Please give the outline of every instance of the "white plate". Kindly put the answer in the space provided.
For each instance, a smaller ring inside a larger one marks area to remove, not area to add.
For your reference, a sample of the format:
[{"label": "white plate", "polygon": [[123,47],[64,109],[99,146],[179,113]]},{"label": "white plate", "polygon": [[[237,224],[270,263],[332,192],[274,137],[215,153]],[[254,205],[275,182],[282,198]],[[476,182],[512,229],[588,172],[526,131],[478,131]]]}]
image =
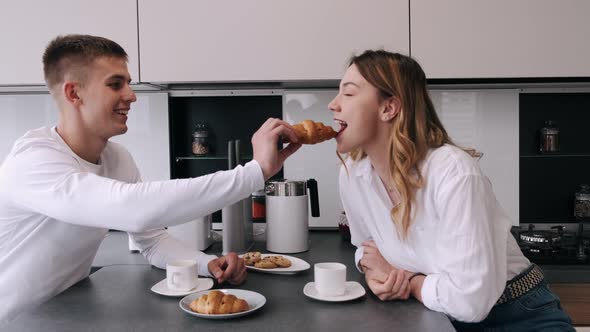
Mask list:
[{"label": "white plate", "polygon": [[151,291],[161,295],[175,297],[185,296],[196,292],[201,291],[207,290],[213,287],[214,283],[212,279],[208,278],[198,278],[197,286],[194,288],[188,291],[170,290],[167,286],[167,280],[166,278],[152,286]]},{"label": "white plate", "polygon": [[[292,264],[290,267],[284,268],[276,268],[268,269],[260,268],[253,266],[246,266],[248,270],[250,270],[274,274],[292,274],[310,269],[310,264],[304,260],[299,258],[287,255],[281,254],[274,254],[268,253],[266,254],[261,254],[262,258],[269,256],[281,256],[286,258],[290,260]],[[243,253],[242,255],[238,255],[243,258]]]},{"label": "white plate", "polygon": [[201,296],[209,293],[209,291],[203,291],[189,295],[180,300],[179,305],[182,310],[191,315],[203,318],[214,319],[226,319],[239,317],[250,314],[263,307],[266,302],[266,298],[259,293],[253,291],[237,289],[217,289],[220,291],[227,294],[232,294],[239,298],[241,298],[248,302],[249,308],[248,310],[242,312],[231,314],[203,314],[195,312],[190,309],[190,303]]},{"label": "white plate", "polygon": [[303,289],[303,293],[307,296],[314,299],[322,301],[335,302],[340,302],[353,300],[365,295],[366,292],[363,286],[359,283],[355,281],[347,281],[346,284],[346,289],[344,294],[339,296],[324,296],[319,294],[316,289],[314,282],[310,282],[305,285]]}]

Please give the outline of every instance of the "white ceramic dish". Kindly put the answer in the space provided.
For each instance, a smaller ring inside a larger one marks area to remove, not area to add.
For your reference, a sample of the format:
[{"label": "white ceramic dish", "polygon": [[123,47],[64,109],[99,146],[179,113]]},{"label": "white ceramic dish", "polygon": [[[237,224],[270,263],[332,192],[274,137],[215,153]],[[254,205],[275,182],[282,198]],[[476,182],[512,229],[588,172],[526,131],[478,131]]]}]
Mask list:
[{"label": "white ceramic dish", "polygon": [[178,297],[185,296],[197,292],[207,290],[213,287],[214,283],[212,279],[208,278],[198,278],[197,286],[194,288],[188,291],[170,290],[167,286],[167,280],[166,278],[152,286],[151,291],[161,295],[173,297]]},{"label": "white ceramic dish", "polygon": [[248,302],[249,308],[247,311],[231,314],[203,314],[195,312],[190,309],[190,303],[201,296],[209,293],[209,291],[202,291],[188,295],[180,300],[179,305],[182,310],[191,315],[203,318],[212,319],[227,319],[241,317],[250,314],[263,307],[266,302],[266,298],[261,294],[253,291],[237,289],[220,289],[218,290],[227,294],[232,294],[239,298],[241,298]]},{"label": "white ceramic dish", "polygon": [[318,293],[315,287],[314,282],[310,282],[305,285],[303,289],[303,293],[307,296],[314,299],[322,301],[335,302],[340,302],[353,300],[365,295],[366,292],[363,286],[359,283],[355,281],[346,281],[346,290],[343,295],[335,296],[323,296]]},{"label": "white ceramic dish", "polygon": [[[304,260],[299,258],[282,254],[278,254],[266,253],[261,255],[262,258],[269,256],[281,256],[286,258],[290,260],[292,264],[289,268],[278,268],[268,269],[260,268],[253,266],[246,266],[248,270],[274,274],[293,274],[310,269],[310,264]],[[243,257],[243,254],[238,256]]]}]

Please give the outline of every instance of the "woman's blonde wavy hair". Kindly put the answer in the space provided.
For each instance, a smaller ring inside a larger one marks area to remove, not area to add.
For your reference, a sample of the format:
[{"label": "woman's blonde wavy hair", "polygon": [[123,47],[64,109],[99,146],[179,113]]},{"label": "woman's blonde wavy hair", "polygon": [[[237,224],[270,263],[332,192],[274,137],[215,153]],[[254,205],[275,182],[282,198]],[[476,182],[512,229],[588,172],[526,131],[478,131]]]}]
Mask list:
[{"label": "woman's blonde wavy hair", "polygon": [[[361,54],[350,59],[349,66],[355,64],[361,75],[372,85],[377,88],[381,101],[393,97],[399,98],[401,110],[391,123],[392,129],[386,148],[391,165],[390,174],[392,180],[401,197],[401,202],[391,210],[391,217],[401,238],[406,240],[412,220],[412,205],[415,199],[415,191],[424,185],[424,180],[419,169],[419,163],[424,160],[429,149],[439,147],[445,144],[455,145],[451,140],[438,117],[427,90],[425,74],[419,64],[413,58],[397,53],[392,53],[382,50],[368,50]],[[349,157],[356,161],[366,157],[366,153],[360,149],[349,152]],[[476,157],[480,155],[476,150],[464,149],[471,155]]]}]

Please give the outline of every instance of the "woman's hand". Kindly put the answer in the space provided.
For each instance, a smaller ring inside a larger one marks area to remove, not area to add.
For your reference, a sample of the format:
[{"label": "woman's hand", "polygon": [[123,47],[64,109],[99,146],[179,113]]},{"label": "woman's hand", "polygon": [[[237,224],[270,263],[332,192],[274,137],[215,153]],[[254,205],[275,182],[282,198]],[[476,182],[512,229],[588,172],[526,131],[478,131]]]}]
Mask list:
[{"label": "woman's hand", "polygon": [[384,276],[382,282],[386,280],[385,279],[390,272],[396,268],[387,262],[381,254],[374,241],[370,240],[371,241],[365,241],[362,243],[363,249],[363,256],[359,263],[363,269],[364,273],[368,270],[378,271],[380,275]]},{"label": "woman's hand", "polygon": [[210,272],[216,279],[219,284],[227,281],[231,284],[238,285],[244,282],[247,275],[245,263],[243,259],[237,256],[237,254],[231,252],[226,255],[212,260],[208,263],[208,268]]},{"label": "woman's hand", "polygon": [[411,291],[408,279],[408,272],[401,269],[393,269],[389,274],[385,276],[385,281],[380,281],[384,276],[380,271],[368,270],[365,275],[366,282],[373,293],[382,301],[397,300],[405,300],[409,298]]}]

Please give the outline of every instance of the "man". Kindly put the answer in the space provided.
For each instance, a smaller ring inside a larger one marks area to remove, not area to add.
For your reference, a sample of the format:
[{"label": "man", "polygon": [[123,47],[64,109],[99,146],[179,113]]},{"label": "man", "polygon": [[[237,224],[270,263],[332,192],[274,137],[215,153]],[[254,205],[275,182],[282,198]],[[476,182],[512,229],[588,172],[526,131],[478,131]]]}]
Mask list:
[{"label": "man", "polygon": [[297,138],[291,126],[280,119],[268,119],[252,137],[253,161],[231,170],[190,179],[152,182],[141,182],[140,174],[130,154],[121,145],[108,141],[111,137],[125,133],[130,104],[137,100],[129,84],[131,79],[127,69],[127,54],[118,44],[105,38],[83,35],[69,35],[56,38],[46,48],[43,58],[45,78],[49,89],[60,110],[57,127],[33,129],[16,141],[12,150],[0,168],[0,304],[0,320],[7,320],[28,309],[43,302],[88,276],[93,259],[108,229],[126,230],[151,264],[164,269],[169,259],[195,259],[198,263],[199,274],[214,276],[218,282],[242,283],[247,275],[244,263],[234,252],[218,258],[185,247],[167,234],[163,227],[184,223],[233,203],[264,187],[264,181],[280,170],[285,159],[302,145],[292,144],[278,152],[277,143],[280,136],[285,136],[296,142]]}]

